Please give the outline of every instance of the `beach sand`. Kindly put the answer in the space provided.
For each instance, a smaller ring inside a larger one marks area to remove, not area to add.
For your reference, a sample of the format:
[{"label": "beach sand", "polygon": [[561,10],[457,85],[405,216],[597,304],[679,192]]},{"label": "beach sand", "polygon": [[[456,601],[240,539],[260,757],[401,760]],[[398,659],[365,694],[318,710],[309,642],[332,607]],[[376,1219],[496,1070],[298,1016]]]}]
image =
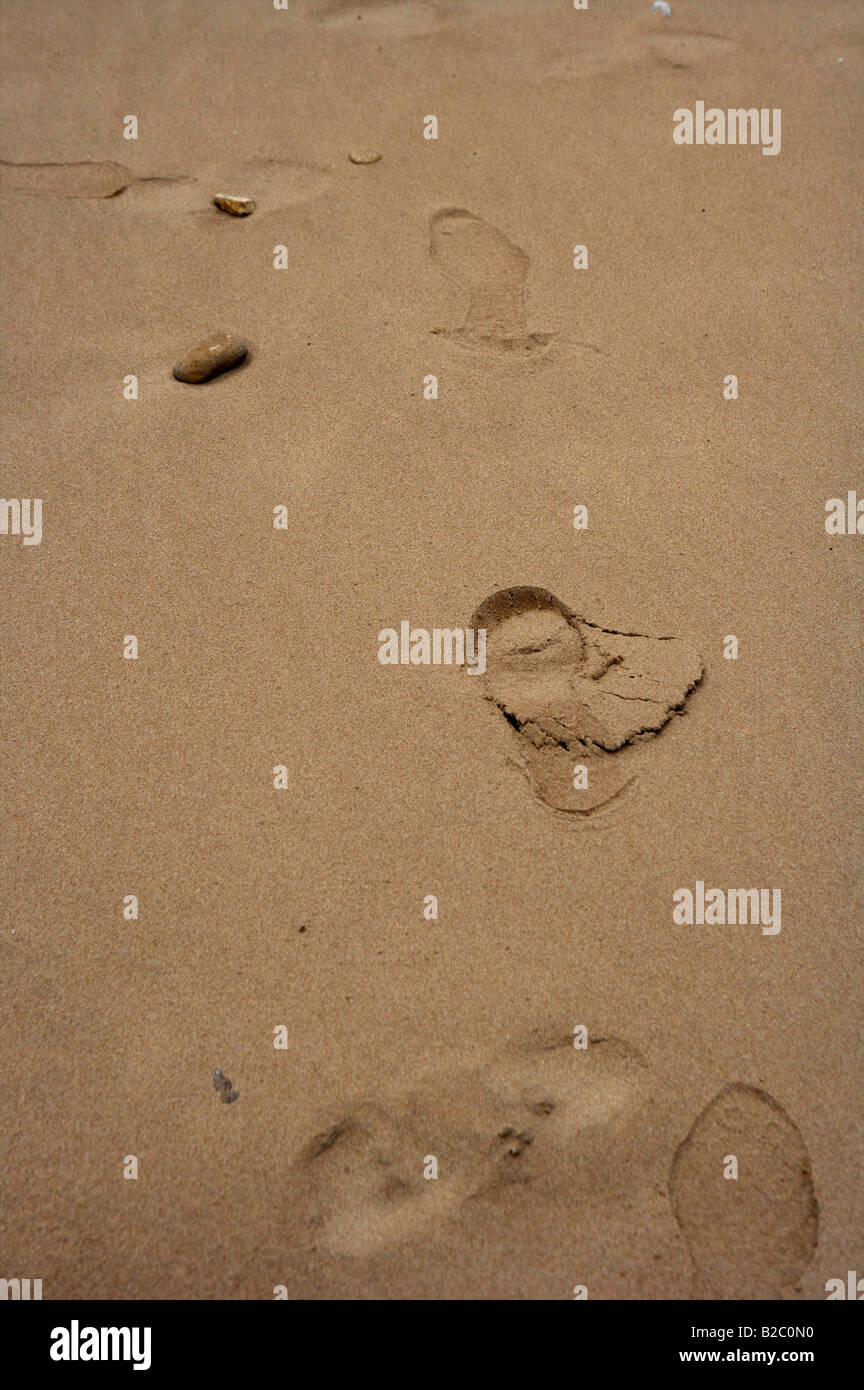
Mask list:
[{"label": "beach sand", "polygon": [[[863,1268],[859,1070],[863,537],[825,532],[825,501],[862,487],[855,167],[861,163],[864,14],[852,0],[673,0],[670,19],[642,0],[608,0],[578,12],[562,0],[292,0],[286,12],[263,0],[5,0],[2,6],[3,497],[43,499],[42,543],[2,535],[2,1125],[0,1277],[41,1277],[44,1298],[288,1298],[563,1299],[824,1298],[826,1281]],[[678,639],[687,673],[659,728],[610,752],[555,702],[572,669],[519,679],[504,701],[464,668],[380,664],[379,630],[464,627],[489,596],[523,586],[546,591],[582,623],[528,615],[570,633]],[[697,104],[782,109],[782,151],[674,144],[672,114]],[[673,893],[696,885],[782,889],[782,927],[676,924]],[[244,365],[200,386],[174,380],[172,366],[212,333],[237,334],[250,348]],[[253,215],[234,219],[211,204],[217,192],[255,199]],[[590,767],[592,795],[570,797],[566,778],[577,762]],[[238,1093],[224,1105],[217,1067]]]}]

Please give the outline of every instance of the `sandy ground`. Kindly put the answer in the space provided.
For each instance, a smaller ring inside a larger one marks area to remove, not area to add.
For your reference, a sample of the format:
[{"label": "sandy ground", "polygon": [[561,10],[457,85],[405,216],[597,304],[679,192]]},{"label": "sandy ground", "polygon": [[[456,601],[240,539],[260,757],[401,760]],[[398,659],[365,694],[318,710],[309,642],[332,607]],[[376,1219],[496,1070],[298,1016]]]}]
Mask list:
[{"label": "sandy ground", "polygon": [[[384,2],[229,0],[6,0],[2,7],[2,495],[44,499],[42,544],[0,536],[2,584],[2,1277],[42,1277],[45,1298],[321,1298],[572,1298],[774,1297],[824,1299],[826,1280],[863,1268],[859,1078],[862,537],[825,534],[825,501],[862,485],[856,168],[861,157],[864,12],[851,0],[674,0],[669,20],[641,0]],[[489,594],[538,585],[599,630],[681,639],[705,671],[663,729],[600,760],[622,792],[590,815],[549,803],[525,737],[463,669],[379,664],[380,628],[464,626]],[[675,146],[671,113],[697,103],[782,109],[782,149]],[[674,924],[673,892],[697,884],[782,889],[783,927]],[[247,364],[203,386],[180,385],[170,367],[194,342],[223,329],[249,342]],[[253,196],[258,210],[238,221],[210,206],[217,191]],[[240,1095],[226,1106],[211,1081],[218,1066]]]}]

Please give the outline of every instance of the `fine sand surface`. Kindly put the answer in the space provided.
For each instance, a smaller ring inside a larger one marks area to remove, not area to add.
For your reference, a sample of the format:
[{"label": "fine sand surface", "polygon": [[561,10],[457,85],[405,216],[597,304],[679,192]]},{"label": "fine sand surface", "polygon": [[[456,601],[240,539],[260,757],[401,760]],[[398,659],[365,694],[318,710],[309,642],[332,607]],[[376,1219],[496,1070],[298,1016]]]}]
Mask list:
[{"label": "fine sand surface", "polygon": [[[668,20],[639,0],[391,0],[213,0],[3,0],[1,138],[3,497],[44,499],[41,545],[2,534],[2,1122],[0,1276],[42,1278],[44,1298],[335,1298],[464,1298],[589,1299],[824,1298],[826,1280],[864,1269],[860,1176],[861,656],[864,537],[825,533],[825,501],[863,487],[858,216],[864,12],[856,0],[674,0]],[[782,109],[782,152],[673,144],[672,111],[697,104]],[[477,612],[489,630],[487,672],[378,662],[380,629],[465,627]],[[782,889],[782,930],[673,922],[673,893],[696,885]],[[246,362],[203,385],[175,381],[171,367],[215,332],[244,339]],[[235,219],[211,205],[216,193],[254,198],[253,215]]]}]

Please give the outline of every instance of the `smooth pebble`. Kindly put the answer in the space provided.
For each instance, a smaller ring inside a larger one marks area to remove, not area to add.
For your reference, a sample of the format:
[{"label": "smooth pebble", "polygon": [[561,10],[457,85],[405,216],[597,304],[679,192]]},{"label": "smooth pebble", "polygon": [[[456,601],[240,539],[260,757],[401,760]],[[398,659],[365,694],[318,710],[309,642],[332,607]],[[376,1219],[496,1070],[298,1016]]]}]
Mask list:
[{"label": "smooth pebble", "polygon": [[249,215],[256,209],[256,203],[250,198],[226,195],[219,193],[214,196],[213,201],[214,205],[233,216],[244,217]]},{"label": "smooth pebble", "polygon": [[179,381],[187,383],[200,383],[208,380],[239,365],[247,356],[248,349],[243,340],[233,334],[219,333],[211,336],[196,345],[177,362],[173,369],[173,376]]}]

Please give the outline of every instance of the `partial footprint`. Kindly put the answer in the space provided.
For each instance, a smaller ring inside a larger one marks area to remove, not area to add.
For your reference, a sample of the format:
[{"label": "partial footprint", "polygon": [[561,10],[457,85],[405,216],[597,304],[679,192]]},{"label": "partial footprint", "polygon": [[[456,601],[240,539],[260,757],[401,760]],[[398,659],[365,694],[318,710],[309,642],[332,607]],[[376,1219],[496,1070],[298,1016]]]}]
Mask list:
[{"label": "partial footprint", "polygon": [[264,157],[234,164],[230,159],[200,167],[196,175],[135,175],[130,169],[118,163],[85,161],[66,163],[16,163],[0,160],[0,190],[29,195],[61,198],[112,199],[124,194],[123,205],[135,209],[192,213],[222,227],[226,217],[211,204],[214,194],[227,189],[254,197],[258,204],[258,216],[319,197],[330,183],[330,172],[322,167],[297,163],[289,159]]},{"label": "partial footprint", "polygon": [[737,47],[735,41],[718,35],[669,31],[669,24],[650,14],[644,14],[637,31],[619,26],[611,28],[604,41],[564,50],[547,70],[547,76],[553,80],[581,81],[598,76],[611,77],[643,67],[675,69],[687,69],[720,64],[726,56],[733,57]]},{"label": "partial footprint", "polygon": [[[487,22],[511,16],[516,22],[524,9],[524,0],[460,0],[457,6],[446,0],[319,0],[306,11],[310,17],[331,28],[352,30],[353,36],[379,37],[384,34],[398,40],[462,26],[478,19]],[[561,0],[531,0],[532,12],[538,8],[557,9]]]},{"label": "partial footprint", "polygon": [[651,41],[649,47],[656,57],[663,65],[678,69],[696,68],[708,63],[715,62],[734,51],[736,46],[733,41],[722,36],[698,33],[674,33],[667,35],[659,36]]},{"label": "partial footprint", "polygon": [[[592,1039],[587,1048],[574,1049],[572,1035],[559,1035],[514,1050],[507,1060],[493,1064],[478,1077],[478,1091],[484,1095],[500,1126],[495,1133],[504,1144],[505,1162],[498,1161],[497,1169],[476,1191],[489,1191],[503,1180],[544,1180],[561,1176],[562,1161],[566,1166],[568,1189],[585,1195],[599,1186],[606,1192],[625,1185],[621,1174],[629,1165],[628,1141],[634,1116],[645,1108],[650,1096],[650,1071],[639,1052],[624,1041],[612,1037]],[[513,1153],[513,1135],[520,1166],[507,1162]]]},{"label": "partial footprint", "polygon": [[359,27],[361,34],[379,34],[383,31],[401,37],[433,32],[437,27],[437,6],[429,0],[370,0],[326,0],[323,4],[309,10],[310,16],[332,28],[348,28],[357,33]]},{"label": "partial footprint", "polygon": [[537,794],[555,809],[589,815],[621,793],[634,775],[629,761],[622,761],[621,752],[660,731],[683,706],[704,673],[702,662],[693,650],[680,640],[609,631],[578,617],[549,591],[529,585],[499,591],[485,600],[471,618],[471,627],[486,630],[486,671],[482,679],[484,696],[497,706],[521,737],[521,758]]},{"label": "partial footprint", "polygon": [[[635,1050],[615,1039],[601,1039],[578,1051],[568,1036],[560,1036],[522,1048],[480,1070],[459,1069],[424,1080],[415,1091],[380,1102],[358,1103],[312,1140],[294,1164],[291,1183],[292,1203],[301,1214],[296,1240],[343,1256],[366,1257],[391,1244],[409,1240],[456,1217],[466,1202],[506,1200],[508,1188],[528,1182],[565,1183],[567,1196],[575,1200],[629,1190],[640,1146],[630,1146],[633,1115],[646,1109],[649,1093],[647,1065]],[[438,1177],[426,1177],[423,1173],[432,1157],[438,1162]]]},{"label": "partial footprint", "polygon": [[525,307],[525,287],[530,261],[526,253],[496,228],[464,209],[453,208],[440,211],[432,218],[430,226],[430,253],[434,262],[468,295],[467,319],[463,327],[454,331],[434,330],[462,347],[510,355],[525,355],[545,348],[553,336],[548,333],[528,334]]},{"label": "partial footprint", "polygon": [[407,1113],[401,1116],[380,1103],[366,1102],[354,1106],[312,1140],[295,1163],[291,1183],[292,1201],[301,1215],[297,1241],[338,1254],[357,1257],[371,1255],[381,1248],[411,1238],[421,1229],[443,1218],[470,1190],[456,1172],[447,1182],[423,1177],[429,1139],[416,1131]]},{"label": "partial footprint", "polygon": [[[726,1088],[703,1111],[677,1151],[670,1171],[669,1190],[675,1214],[689,1247],[698,1277],[694,1297],[716,1299],[778,1299],[796,1287],[817,1246],[818,1212],[809,1158],[800,1132],[779,1104],[762,1089],[737,1083]],[[738,1164],[738,1179],[724,1177],[724,1166],[734,1154]]]},{"label": "partial footprint", "polygon": [[112,198],[122,193],[133,184],[171,184],[188,182],[184,176],[158,178],[139,178],[123,165],[111,162],[84,161],[65,163],[18,163],[0,160],[0,189],[40,196],[64,198]]}]

